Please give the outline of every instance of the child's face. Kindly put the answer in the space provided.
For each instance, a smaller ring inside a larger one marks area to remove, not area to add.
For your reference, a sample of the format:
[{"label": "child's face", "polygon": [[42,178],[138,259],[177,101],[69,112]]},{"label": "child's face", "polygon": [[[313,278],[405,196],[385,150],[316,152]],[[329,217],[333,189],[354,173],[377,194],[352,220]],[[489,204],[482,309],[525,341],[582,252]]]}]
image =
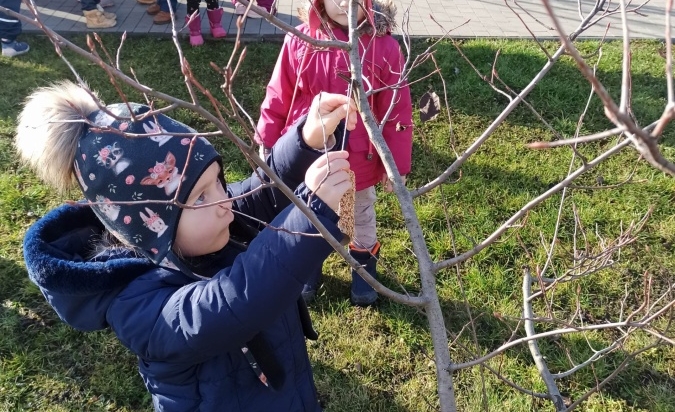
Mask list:
[{"label": "child's face", "polygon": [[[183,256],[188,257],[200,256],[220,250],[226,245],[230,238],[229,227],[235,217],[231,209],[232,204],[229,202],[207,207],[195,209],[184,209],[179,220],[176,238],[174,245]],[[221,172],[219,164],[214,162],[206,170],[194,186],[186,203],[191,206],[211,203],[226,199],[229,197],[219,178]]]},{"label": "child's face", "polygon": [[[324,6],[326,13],[330,19],[334,21],[338,24],[347,28],[348,24],[348,16],[349,0],[324,0]],[[361,22],[365,15],[363,8],[359,6],[358,11],[358,21]]]}]

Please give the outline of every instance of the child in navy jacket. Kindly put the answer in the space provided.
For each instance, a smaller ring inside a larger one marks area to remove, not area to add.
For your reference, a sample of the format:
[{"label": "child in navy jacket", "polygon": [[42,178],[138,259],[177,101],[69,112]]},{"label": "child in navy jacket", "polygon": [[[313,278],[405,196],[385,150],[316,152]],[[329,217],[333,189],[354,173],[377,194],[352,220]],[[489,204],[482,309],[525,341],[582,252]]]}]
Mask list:
[{"label": "child in navy jacket", "polygon": [[[242,182],[224,183],[222,160],[206,139],[194,136],[194,130],[160,113],[143,117],[151,108],[135,104],[114,104],[100,110],[93,97],[73,83],[63,83],[33,92],[21,113],[15,144],[21,157],[46,181],[63,190],[76,180],[86,199],[81,205],[64,205],[50,212],[30,228],[24,240],[24,254],[29,275],[59,316],[69,325],[84,331],[111,328],[121,342],[138,357],[139,370],[157,411],[320,411],[304,337],[317,338],[300,294],[309,274],[318,269],[332,248],[318,233],[307,217],[274,187],[259,188],[270,179],[260,170]],[[275,146],[266,164],[309,206],[334,237],[341,239],[336,212],[341,196],[349,187],[347,152],[319,150],[341,146],[339,130],[325,146],[324,135],[344,126],[348,101],[346,96],[326,94],[316,99],[314,109],[286,133]],[[102,249],[91,246],[100,243],[108,232],[117,243]],[[352,130],[357,120],[351,116],[345,124]],[[262,228],[258,221],[269,222],[271,227]],[[145,133],[150,137],[129,137]]]}]

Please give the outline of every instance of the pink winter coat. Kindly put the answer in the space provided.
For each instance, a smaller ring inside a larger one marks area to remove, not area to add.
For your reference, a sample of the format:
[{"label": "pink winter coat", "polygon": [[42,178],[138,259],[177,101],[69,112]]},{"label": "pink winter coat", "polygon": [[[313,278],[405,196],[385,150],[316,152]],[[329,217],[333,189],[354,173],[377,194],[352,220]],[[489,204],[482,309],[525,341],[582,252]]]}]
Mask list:
[{"label": "pink winter coat", "polygon": [[[266,147],[272,147],[277,140],[298,118],[307,113],[314,96],[321,92],[347,94],[348,83],[337,74],[349,77],[348,54],[344,51],[335,49],[317,50],[291,34],[287,34],[266,92],[266,96],[261,108],[261,114],[257,127],[256,141]],[[368,48],[363,64],[363,73],[376,89],[397,83],[404,59],[397,41],[389,34],[376,36],[373,47],[372,36],[364,33],[360,38],[360,56],[364,55],[364,46]],[[393,156],[400,174],[407,175],[411,169],[412,133],[412,108],[409,88],[406,84],[399,89],[396,103],[383,130],[383,136]],[[362,121],[359,117],[356,128],[350,133],[348,147],[350,165],[356,176],[356,190],[362,190],[378,183],[385,172],[382,162],[370,141]],[[388,89],[373,95],[373,111],[378,120],[383,119],[393,98],[393,90]],[[348,41],[346,32],[338,28],[332,30],[338,40]],[[304,23],[297,29],[311,36],[308,24]],[[293,98],[296,81],[299,88]],[[375,48],[373,65],[371,47]],[[304,53],[309,53],[303,61]],[[369,152],[373,155],[369,161]],[[364,82],[367,91],[369,86]]]}]

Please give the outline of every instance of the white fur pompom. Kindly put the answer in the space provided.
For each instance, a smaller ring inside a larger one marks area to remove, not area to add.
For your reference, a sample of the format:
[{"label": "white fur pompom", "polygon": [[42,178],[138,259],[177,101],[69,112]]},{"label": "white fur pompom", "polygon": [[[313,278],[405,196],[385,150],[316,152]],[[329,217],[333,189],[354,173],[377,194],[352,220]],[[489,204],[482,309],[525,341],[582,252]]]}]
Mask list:
[{"label": "white fur pompom", "polygon": [[29,95],[19,116],[16,136],[14,144],[22,160],[28,164],[40,178],[60,191],[65,191],[72,187],[74,174],[73,165],[78,142],[85,127],[84,119],[91,113],[98,110],[96,94],[90,95],[87,91],[71,81],[63,81],[47,87],[39,88]]}]

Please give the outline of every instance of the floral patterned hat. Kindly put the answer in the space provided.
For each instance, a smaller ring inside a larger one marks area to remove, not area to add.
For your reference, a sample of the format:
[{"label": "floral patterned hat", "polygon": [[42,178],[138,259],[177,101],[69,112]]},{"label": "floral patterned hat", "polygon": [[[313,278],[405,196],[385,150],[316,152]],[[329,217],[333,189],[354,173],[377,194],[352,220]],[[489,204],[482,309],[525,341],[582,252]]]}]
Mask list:
[{"label": "floral patterned hat", "polygon": [[[182,209],[168,202],[175,199],[183,204],[203,172],[215,161],[221,162],[221,158],[210,143],[203,137],[195,138],[191,153],[190,146],[194,136],[173,134],[197,134],[195,130],[164,115],[158,114],[139,121],[132,121],[129,106],[137,118],[151,109],[147,106],[131,103],[110,105],[106,108],[119,119],[99,110],[89,115],[88,119],[91,123],[78,144],[74,165],[75,174],[86,199],[91,203],[97,203],[91,207],[107,229],[120,240],[140,250],[156,264],[160,264],[172,247]],[[132,134],[152,134],[145,137],[126,137],[121,132]],[[165,203],[154,203],[149,201],[160,201]]]}]

